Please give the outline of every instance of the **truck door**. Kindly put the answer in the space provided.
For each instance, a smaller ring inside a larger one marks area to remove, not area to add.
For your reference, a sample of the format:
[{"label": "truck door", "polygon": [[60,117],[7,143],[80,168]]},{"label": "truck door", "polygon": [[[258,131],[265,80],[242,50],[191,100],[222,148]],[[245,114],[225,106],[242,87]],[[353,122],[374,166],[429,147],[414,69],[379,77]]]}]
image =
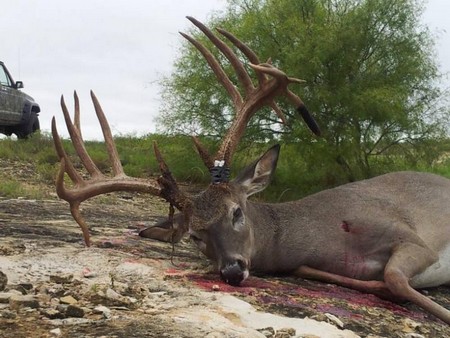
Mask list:
[{"label": "truck door", "polygon": [[14,88],[14,83],[12,79],[6,70],[3,65],[0,65],[0,123],[4,125],[13,125],[19,123],[21,119],[22,113],[22,101],[17,89]]}]

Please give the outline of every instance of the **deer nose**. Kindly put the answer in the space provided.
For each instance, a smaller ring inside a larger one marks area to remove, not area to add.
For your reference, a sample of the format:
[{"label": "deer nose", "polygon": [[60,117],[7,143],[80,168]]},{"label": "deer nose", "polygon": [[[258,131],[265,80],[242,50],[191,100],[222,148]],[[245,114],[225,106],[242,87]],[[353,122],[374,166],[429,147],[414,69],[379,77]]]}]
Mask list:
[{"label": "deer nose", "polygon": [[242,281],[248,276],[248,272],[243,261],[237,260],[234,262],[226,265],[224,268],[220,269],[220,276],[223,281],[233,286],[239,286]]}]

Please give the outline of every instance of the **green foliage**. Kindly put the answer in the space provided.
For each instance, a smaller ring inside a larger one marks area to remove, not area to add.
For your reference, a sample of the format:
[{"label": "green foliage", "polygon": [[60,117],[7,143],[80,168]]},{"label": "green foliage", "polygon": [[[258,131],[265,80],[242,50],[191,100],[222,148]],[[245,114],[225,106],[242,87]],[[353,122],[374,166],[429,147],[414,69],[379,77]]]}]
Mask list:
[{"label": "green foliage", "polygon": [[[279,142],[289,145],[299,143],[296,149],[298,156],[306,162],[297,173],[315,182],[316,178],[329,186],[373,176],[396,168],[419,168],[418,162],[432,163],[446,150],[435,146],[431,152],[426,145],[440,142],[448,133],[450,114],[444,95],[436,84],[439,77],[435,57],[434,42],[429,30],[420,23],[420,15],[423,11],[423,0],[229,0],[228,10],[223,16],[213,18],[206,26],[225,28],[246,43],[264,60],[271,57],[274,64],[291,76],[299,76],[307,82],[303,88],[291,86],[293,91],[300,93],[320,125],[323,133],[322,139],[314,140],[303,124],[299,123],[294,108],[281,100],[280,104],[289,120],[287,126],[280,125],[268,108],[261,110],[248,126],[243,146],[256,142]],[[179,59],[175,62],[173,74],[162,81],[165,106],[159,120],[161,129],[170,133],[192,133],[208,135],[216,142],[229,126],[234,114],[230,100],[201,55],[187,43],[182,48]],[[217,52],[198,30],[193,29],[189,34],[210,47],[234,82],[235,76],[223,56],[218,56]]]},{"label": "green foliage", "polygon": [[447,160],[439,165],[436,166],[433,171],[437,174],[450,178],[450,161],[448,158]]},{"label": "green foliage", "polygon": [[170,137],[156,134],[152,134],[141,138],[120,138],[116,139],[118,150],[126,173],[130,175],[140,176],[159,175],[159,167],[154,155],[153,144],[156,143],[163,156],[170,167],[173,173],[180,181],[191,182],[200,182],[206,178],[198,168],[202,165],[198,156],[196,156],[191,139],[186,136],[178,136]]},{"label": "green foliage", "polygon": [[53,142],[48,134],[34,133],[31,137],[25,140],[16,140],[9,138],[0,140],[0,164],[7,166],[13,166],[12,163],[17,161],[21,163],[16,172],[6,170],[0,172],[0,196],[10,198],[24,197],[34,199],[43,198],[45,194],[39,187],[33,184],[35,180],[45,184],[53,183],[56,170],[55,164],[58,160],[53,147]]},{"label": "green foliage", "polygon": [[54,183],[57,170],[57,165],[50,162],[46,163],[42,163],[38,162],[36,165],[36,171],[38,175],[40,181],[47,184],[52,184]]},{"label": "green foliage", "polygon": [[[345,183],[347,178],[331,156],[326,156],[317,162],[315,151],[326,152],[328,148],[324,138],[315,141],[314,147],[308,147],[296,142],[285,142],[282,146],[281,153],[273,183],[264,191],[256,196],[256,199],[275,202],[293,200],[329,187]],[[209,183],[210,177],[199,157],[195,152],[190,138],[185,136],[169,136],[156,134],[143,137],[120,136],[115,139],[121,161],[127,174],[136,177],[159,176],[159,168],[153,153],[153,142],[156,141],[166,161],[174,175],[179,182],[200,184],[205,186]],[[24,197],[36,199],[45,197],[44,193],[35,182],[53,186],[59,163],[50,136],[41,134],[40,139],[18,140],[4,139],[0,141],[0,163],[10,166],[15,161],[32,168],[31,170],[21,170],[8,176],[0,171],[0,196],[10,198]],[[408,149],[405,147],[391,148],[389,156],[381,156],[370,158],[372,167],[380,171],[390,171],[408,169],[435,172],[450,178],[450,140],[443,140],[411,145]],[[241,147],[234,157],[232,172],[233,177],[241,169],[261,156],[273,143],[255,142],[251,146]],[[104,142],[86,142],[86,147],[94,162],[102,165],[102,171],[108,176],[110,169],[109,162],[105,157],[106,151]],[[74,153],[69,140],[62,140],[65,147],[76,167],[83,173],[80,161]],[[203,137],[202,142],[212,150],[217,145],[211,138]],[[417,156],[425,152],[428,156]],[[67,184],[70,185],[70,179],[66,177]],[[110,201],[105,197],[105,204]]]},{"label": "green foliage", "polygon": [[[22,160],[27,160],[31,154],[35,154],[44,157],[48,155],[56,157],[54,153],[53,146],[53,142],[50,135],[43,133],[37,132],[39,133],[34,133],[27,139],[15,140],[17,139],[7,138],[0,140],[2,147],[0,147],[0,158],[4,158]],[[48,151],[44,153],[40,151],[45,148]],[[32,155],[33,157],[36,155]]]},{"label": "green foliage", "polygon": [[11,198],[15,198],[23,195],[24,194],[24,190],[20,183],[18,181],[10,180],[2,180],[1,189],[0,195],[6,197]]}]

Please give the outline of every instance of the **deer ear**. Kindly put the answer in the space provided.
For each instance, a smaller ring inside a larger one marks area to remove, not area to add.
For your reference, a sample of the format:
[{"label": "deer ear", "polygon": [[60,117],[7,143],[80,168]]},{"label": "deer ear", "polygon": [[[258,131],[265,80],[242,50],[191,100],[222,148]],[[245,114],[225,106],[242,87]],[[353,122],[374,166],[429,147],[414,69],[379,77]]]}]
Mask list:
[{"label": "deer ear", "polygon": [[278,158],[280,149],[280,145],[275,145],[264,154],[258,160],[241,171],[237,177],[233,180],[233,184],[240,186],[246,193],[248,197],[266,188],[270,182],[273,174],[276,168]]}]

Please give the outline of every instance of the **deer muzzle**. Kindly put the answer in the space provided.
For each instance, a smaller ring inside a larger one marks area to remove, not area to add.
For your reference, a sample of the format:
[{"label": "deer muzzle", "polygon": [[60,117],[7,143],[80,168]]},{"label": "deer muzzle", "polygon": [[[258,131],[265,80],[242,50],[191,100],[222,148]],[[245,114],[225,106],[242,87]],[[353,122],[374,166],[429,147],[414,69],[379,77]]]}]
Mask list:
[{"label": "deer muzzle", "polygon": [[237,260],[227,264],[222,268],[220,270],[220,276],[223,281],[233,286],[239,286],[241,282],[243,282],[249,275],[249,271],[245,262],[241,260]]}]

